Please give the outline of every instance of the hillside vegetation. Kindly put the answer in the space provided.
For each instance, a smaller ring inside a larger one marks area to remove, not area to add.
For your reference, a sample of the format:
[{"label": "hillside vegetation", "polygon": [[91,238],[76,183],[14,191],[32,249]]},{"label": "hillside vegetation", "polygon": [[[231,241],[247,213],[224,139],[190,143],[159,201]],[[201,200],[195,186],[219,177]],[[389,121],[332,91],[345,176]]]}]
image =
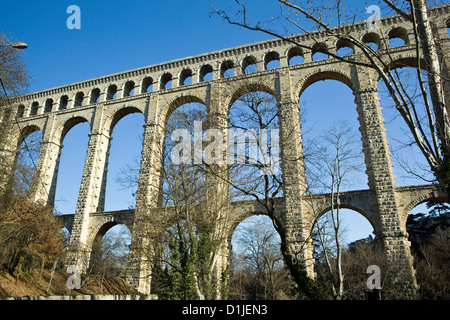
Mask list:
[{"label": "hillside vegetation", "polygon": [[136,290],[129,285],[125,280],[117,277],[105,276],[98,275],[82,276],[82,282],[81,289],[77,290],[70,290],[66,284],[67,280],[70,275],[62,271],[55,271],[49,287],[51,276],[51,270],[32,270],[27,272],[22,272],[19,276],[15,275],[13,276],[7,272],[0,272],[0,299],[4,299],[8,297],[41,296],[83,295],[119,295],[136,294]]}]

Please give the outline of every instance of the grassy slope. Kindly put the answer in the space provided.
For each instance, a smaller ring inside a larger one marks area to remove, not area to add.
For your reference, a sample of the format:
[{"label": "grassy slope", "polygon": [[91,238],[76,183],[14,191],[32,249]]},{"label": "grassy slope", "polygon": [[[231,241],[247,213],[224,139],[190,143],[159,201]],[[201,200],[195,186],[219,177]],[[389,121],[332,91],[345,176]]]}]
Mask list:
[{"label": "grassy slope", "polygon": [[102,276],[90,276],[88,277],[82,276],[82,282],[81,289],[77,290],[70,290],[66,284],[67,280],[70,275],[62,271],[55,271],[50,288],[47,292],[51,274],[51,270],[43,270],[42,275],[40,270],[34,270],[30,272],[24,272],[19,275],[12,276],[9,273],[0,271],[0,298],[28,296],[49,296],[72,295],[112,294],[116,295],[133,294],[137,292],[121,278],[106,277],[102,279]]}]

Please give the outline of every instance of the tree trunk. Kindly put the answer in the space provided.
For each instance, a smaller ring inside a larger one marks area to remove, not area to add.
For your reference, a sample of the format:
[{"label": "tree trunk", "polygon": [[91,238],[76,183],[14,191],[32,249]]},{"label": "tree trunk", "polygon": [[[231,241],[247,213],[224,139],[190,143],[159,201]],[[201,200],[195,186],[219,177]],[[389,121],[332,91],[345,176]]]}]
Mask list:
[{"label": "tree trunk", "polygon": [[54,274],[58,260],[58,258],[56,258],[53,264],[52,270],[48,286],[46,292],[47,293],[49,292]]},{"label": "tree trunk", "polygon": [[433,35],[431,25],[429,21],[427,8],[424,0],[412,0],[413,8],[417,21],[417,25],[423,56],[426,61],[426,66],[428,73],[428,80],[431,99],[436,120],[437,132],[441,145],[441,151],[444,157],[443,162],[439,167],[431,169],[435,172],[436,177],[442,186],[448,191],[450,178],[448,161],[450,160],[450,124],[447,111],[445,107],[445,98],[442,77],[442,72],[437,51],[437,47]]},{"label": "tree trunk", "polygon": [[[328,300],[329,297],[325,290],[318,285],[313,279],[309,278],[306,271],[303,266],[299,262],[295,260],[294,255],[291,251],[288,243],[286,239],[286,233],[284,229],[276,222],[275,224],[281,240],[280,246],[282,255],[286,266],[290,272],[291,276],[301,292],[305,295],[307,299],[314,300]],[[272,216],[272,220],[274,220],[273,215]]]}]

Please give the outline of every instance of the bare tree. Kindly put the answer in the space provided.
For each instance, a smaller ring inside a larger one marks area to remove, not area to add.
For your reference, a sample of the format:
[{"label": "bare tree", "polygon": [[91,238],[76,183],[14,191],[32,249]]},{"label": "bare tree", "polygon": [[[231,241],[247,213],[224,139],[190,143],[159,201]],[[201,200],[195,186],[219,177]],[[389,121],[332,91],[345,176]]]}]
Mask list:
[{"label": "bare tree", "polygon": [[[330,193],[330,214],[323,217],[315,216],[316,222],[314,232],[319,244],[326,265],[331,278],[331,284],[333,295],[336,299],[342,299],[344,292],[344,274],[342,268],[342,257],[344,248],[341,242],[343,228],[342,224],[340,198],[342,189],[347,184],[351,182],[350,178],[351,172],[360,171],[364,166],[360,149],[360,143],[346,122],[340,122],[331,127],[328,131],[320,137],[321,144],[315,145],[314,148],[316,151],[306,158],[306,163],[309,168],[309,181],[315,181],[324,189]],[[321,214],[316,211],[315,214]]]},{"label": "bare tree", "polygon": [[380,279],[382,289],[381,298],[384,300],[388,300],[395,297],[396,288],[392,286],[390,279],[391,275],[387,272],[382,271],[387,270],[387,260],[381,245],[371,238],[356,241],[344,250],[342,257],[342,269],[344,270],[345,278],[345,289],[343,293],[343,299],[350,300],[362,300],[366,299],[366,294],[368,290],[367,285],[367,267],[373,265],[379,266],[382,272]]},{"label": "bare tree", "polygon": [[[23,52],[10,46],[14,41],[10,35],[6,32],[1,32],[0,35],[0,135],[3,139],[0,143],[0,162],[2,165],[0,169],[0,194],[5,202],[12,191],[14,183],[12,173],[10,169],[13,164],[11,161],[19,151],[20,146],[11,145],[11,141],[7,138],[11,133],[17,124],[15,119],[16,114],[9,102],[8,98],[24,93],[29,87],[29,76],[27,72],[26,63]],[[25,178],[29,179],[29,173],[24,168],[19,166],[19,176],[21,172]]]},{"label": "bare tree", "polygon": [[280,239],[278,235],[271,225],[266,223],[263,219],[254,219],[250,222],[247,221],[240,224],[235,232],[236,237],[233,246],[237,247],[233,256],[233,266],[230,275],[230,295],[232,299],[266,299],[273,300],[287,298],[292,284],[289,278],[289,274],[284,265],[282,256],[280,250]]},{"label": "bare tree", "polygon": [[[444,76],[447,72],[441,58],[442,52],[431,25],[428,9],[424,0],[411,0],[402,2],[387,0],[378,1],[392,12],[399,15],[412,26],[416,48],[417,80],[421,90],[422,104],[425,108],[425,117],[420,118],[418,108],[405,89],[404,83],[395,70],[391,68],[392,59],[386,50],[374,50],[369,44],[354,37],[343,28],[343,24],[353,24],[358,18],[358,14],[351,11],[349,2],[340,0],[332,2],[273,0],[280,7],[280,15],[268,18],[251,16],[251,8],[247,3],[239,0],[234,1],[235,6],[225,10],[217,9],[211,0],[210,4],[216,14],[232,25],[236,25],[250,30],[259,31],[284,40],[298,47],[325,53],[336,59],[357,66],[366,67],[376,71],[386,87],[400,115],[419,149],[424,156],[430,168],[440,185],[447,191],[449,186],[450,168],[448,161],[450,157],[450,124],[445,103],[445,82],[449,80]],[[289,37],[287,31],[292,29],[307,33],[314,38],[312,31],[319,30],[323,34],[333,39],[345,41],[364,54],[360,57],[346,56],[342,57],[323,48],[313,48],[297,41],[293,37]],[[428,76],[425,82],[421,69],[425,70]],[[427,95],[426,81],[429,86]]]},{"label": "bare tree", "polygon": [[[162,153],[161,181],[159,191],[158,208],[152,210],[148,217],[143,218],[148,222],[142,230],[133,232],[149,240],[149,244],[141,254],[149,257],[155,266],[154,270],[155,286],[161,296],[167,299],[213,299],[220,295],[214,286],[221,283],[223,279],[217,279],[215,271],[225,237],[223,222],[220,215],[221,204],[214,203],[216,210],[212,210],[208,190],[208,169],[204,167],[203,160],[192,146],[199,142],[203,150],[202,136],[207,127],[206,109],[193,104],[187,104],[172,112],[165,124],[165,137],[163,150],[153,150],[157,155]],[[124,188],[130,188],[136,190],[139,164],[135,162],[122,170],[117,179]]]},{"label": "bare tree", "polygon": [[[300,294],[310,299],[323,299],[328,297],[319,285],[307,276],[302,267],[305,262],[296,259],[298,252],[293,252],[288,239],[288,231],[277,213],[277,207],[280,203],[277,199],[283,197],[283,184],[280,165],[282,159],[278,152],[281,144],[278,133],[279,125],[278,117],[279,113],[275,97],[265,92],[255,90],[253,85],[253,89],[239,97],[229,111],[229,115],[226,157],[229,175],[225,176],[221,174],[216,175],[230,187],[231,199],[237,200],[252,199],[258,202],[265,210],[280,238],[280,249],[284,262],[290,273]],[[306,241],[301,246],[307,246]]]},{"label": "bare tree", "polygon": [[418,283],[420,283],[419,292],[421,299],[444,300],[448,300],[450,297],[450,283],[449,279],[450,275],[448,267],[449,254],[447,249],[450,242],[450,228],[441,229],[424,243],[420,244],[419,249],[415,253],[416,268]]},{"label": "bare tree", "polygon": [[16,41],[6,32],[0,32],[0,76],[1,80],[0,101],[6,98],[22,94],[28,89],[30,76],[27,74],[26,62],[21,51],[11,47],[10,45]]}]

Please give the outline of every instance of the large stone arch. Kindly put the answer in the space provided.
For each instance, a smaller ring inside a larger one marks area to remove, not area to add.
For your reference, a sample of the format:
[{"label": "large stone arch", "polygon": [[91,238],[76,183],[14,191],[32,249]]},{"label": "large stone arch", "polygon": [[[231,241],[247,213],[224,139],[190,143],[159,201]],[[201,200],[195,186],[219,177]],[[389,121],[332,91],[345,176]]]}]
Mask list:
[{"label": "large stone arch", "polygon": [[[349,203],[341,203],[340,205],[340,209],[348,209],[354,211],[358,213],[366,219],[370,224],[374,230],[374,231],[377,236],[381,235],[381,230],[377,221],[374,221],[374,216],[371,215],[367,213],[362,209],[359,207]],[[319,209],[318,219],[331,210],[331,205],[327,205]]]},{"label": "large stone arch", "polygon": [[[340,209],[349,209],[358,213],[366,219],[374,229],[376,236],[381,236],[382,232],[381,221],[376,208],[377,203],[374,194],[366,190],[362,191],[342,192],[339,197],[340,203]],[[331,210],[331,194],[323,194],[319,195],[313,195],[310,197],[304,199],[305,211],[308,212],[309,221],[313,223],[316,221],[326,213]],[[313,224],[309,224],[308,228],[313,228]]]},{"label": "large stone arch", "polygon": [[426,202],[445,202],[450,204],[449,200],[448,199],[445,195],[441,195],[437,194],[434,192],[429,192],[431,193],[419,195],[413,199],[411,201],[405,208],[405,211],[406,217],[416,206]]},{"label": "large stone arch", "polygon": [[[49,133],[46,138],[47,139],[45,146],[48,147],[46,160],[44,167],[47,172],[47,182],[49,185],[49,202],[51,205],[55,205],[55,198],[57,197],[58,193],[62,191],[61,186],[61,174],[68,171],[60,169],[64,167],[61,161],[61,156],[64,152],[63,147],[64,140],[67,134],[76,126],[83,123],[89,123],[89,130],[83,129],[86,133],[85,139],[92,131],[92,127],[91,122],[87,119],[91,119],[90,114],[83,113],[67,117],[62,117],[56,120],[56,121],[53,125],[54,130]],[[74,188],[69,193],[65,194],[78,195],[72,199],[75,203],[80,191]],[[72,173],[74,169],[72,164],[69,169]],[[84,163],[84,159],[76,163]]]},{"label": "large stone arch", "polygon": [[116,107],[116,108],[109,111],[108,112],[109,116],[106,119],[104,123],[104,132],[110,136],[111,136],[115,126],[121,119],[130,114],[137,113],[141,113],[145,115],[144,111],[138,106],[130,105],[128,105],[124,104],[126,105],[120,105]]},{"label": "large stone arch", "polygon": [[323,80],[336,80],[343,83],[349,87],[354,93],[355,89],[352,80],[351,75],[341,69],[336,69],[332,68],[323,70],[321,67],[307,74],[298,82],[293,90],[295,97],[297,97],[299,100],[302,94],[308,87],[316,82]]},{"label": "large stone arch", "polygon": [[103,238],[108,231],[112,228],[120,224],[122,224],[121,223],[114,221],[109,221],[95,226],[91,232],[89,239],[89,243],[87,245],[90,249],[91,253],[90,262],[90,269],[92,266],[92,261],[93,263],[92,254],[97,253],[101,252],[102,242],[103,242]]},{"label": "large stone arch", "polygon": [[54,141],[60,144],[62,143],[66,135],[72,128],[81,123],[87,122],[90,126],[90,132],[92,129],[92,125],[90,121],[89,122],[89,117],[85,117],[84,115],[75,115],[71,117],[65,117],[58,119],[59,121],[55,124],[55,128],[56,128],[53,134],[53,137]]},{"label": "large stone arch", "polygon": [[393,70],[399,68],[407,67],[414,68],[419,68],[425,71],[427,70],[427,65],[425,59],[421,58],[417,60],[417,56],[411,54],[407,55],[403,54],[402,55],[396,56],[395,55],[390,57],[388,61],[386,61],[386,64],[387,68],[385,72]]},{"label": "large stone arch", "polygon": [[113,220],[109,221],[101,221],[91,227],[90,226],[89,242],[93,247],[99,238],[101,242],[101,240],[106,233],[108,231],[113,227],[120,224],[122,224],[118,222]]},{"label": "large stone arch", "polygon": [[261,91],[271,95],[275,98],[278,103],[280,100],[279,95],[276,90],[275,85],[275,81],[265,80],[257,78],[255,79],[245,80],[236,84],[235,86],[228,86],[224,93],[223,100],[223,105],[227,107],[226,113],[228,114],[231,107],[240,97],[251,92]]},{"label": "large stone arch", "polygon": [[400,217],[402,225],[406,231],[406,224],[407,218],[410,212],[417,206],[423,203],[428,202],[443,202],[450,203],[447,196],[444,191],[440,186],[432,185],[423,185],[425,186],[405,187],[401,187],[397,190],[400,206]]},{"label": "large stone arch", "polygon": [[163,107],[160,113],[159,118],[161,122],[165,126],[167,122],[171,115],[175,110],[183,105],[191,103],[198,103],[203,105],[207,108],[207,112],[209,112],[208,107],[203,97],[196,93],[189,93],[188,95],[178,94],[174,97],[167,101],[160,101],[163,103]]},{"label": "large stone arch", "polygon": [[[16,181],[22,181],[26,183],[27,179],[23,179],[27,175],[23,175],[23,171],[19,168],[23,165],[29,168],[25,170],[34,175],[38,167],[37,162],[38,158],[36,156],[41,154],[41,146],[44,133],[40,125],[33,124],[29,124],[23,127],[18,127],[14,134],[14,138],[9,141],[10,145],[9,154],[10,157],[6,158],[2,157],[3,162],[2,165],[8,168],[5,164],[9,163],[10,164],[8,173],[11,185],[12,186],[18,173],[20,178]],[[26,139],[36,132],[35,137],[37,141]],[[31,184],[24,188],[31,190],[33,188],[33,184],[31,180]],[[25,184],[20,183],[16,186],[25,186]]]},{"label": "large stone arch", "polygon": [[[134,210],[123,210],[121,211],[114,211],[106,213],[95,213],[90,216],[90,222],[87,239],[86,245],[88,250],[90,250],[91,254],[95,250],[100,248],[95,246],[101,246],[103,237],[110,229],[114,227],[119,225],[123,225],[127,228],[130,233],[131,237],[133,237],[132,227],[134,218]],[[67,225],[71,228],[71,221],[68,221]],[[71,230],[68,228],[69,232]]]},{"label": "large stone arch", "polygon": [[267,210],[262,204],[257,201],[240,201],[236,202],[233,202],[231,206],[228,209],[228,218],[229,216],[226,238],[230,241],[235,229],[241,222],[250,217],[256,215],[268,215]]},{"label": "large stone arch", "polygon": [[[143,115],[136,118],[131,118],[133,125],[127,128],[131,130],[137,129],[136,134],[143,135],[144,131],[143,126],[145,123],[145,113],[142,109],[142,106],[127,103],[123,104],[111,104],[107,110],[106,118],[100,128],[100,132],[104,137],[104,169],[102,187],[100,194],[103,210],[109,206],[109,210],[118,209],[122,209],[126,207],[125,200],[117,202],[113,199],[121,200],[126,199],[133,202],[136,200],[121,192],[117,194],[120,189],[112,178],[112,175],[119,166],[119,163],[122,167],[125,163],[123,159],[132,160],[126,158],[130,154],[138,155],[142,153],[142,144],[135,137],[131,139],[127,136],[127,145],[132,147],[126,155],[118,151],[117,146],[120,145],[115,143],[113,139],[113,132],[120,121],[124,118],[132,114],[136,114]],[[126,137],[123,131],[119,130],[115,137]]]},{"label": "large stone arch", "polygon": [[19,127],[15,134],[16,137],[12,140],[17,142],[17,147],[20,147],[21,145],[29,135],[35,132],[39,131],[43,132],[43,128],[37,124],[33,123],[25,126],[21,128]]}]

